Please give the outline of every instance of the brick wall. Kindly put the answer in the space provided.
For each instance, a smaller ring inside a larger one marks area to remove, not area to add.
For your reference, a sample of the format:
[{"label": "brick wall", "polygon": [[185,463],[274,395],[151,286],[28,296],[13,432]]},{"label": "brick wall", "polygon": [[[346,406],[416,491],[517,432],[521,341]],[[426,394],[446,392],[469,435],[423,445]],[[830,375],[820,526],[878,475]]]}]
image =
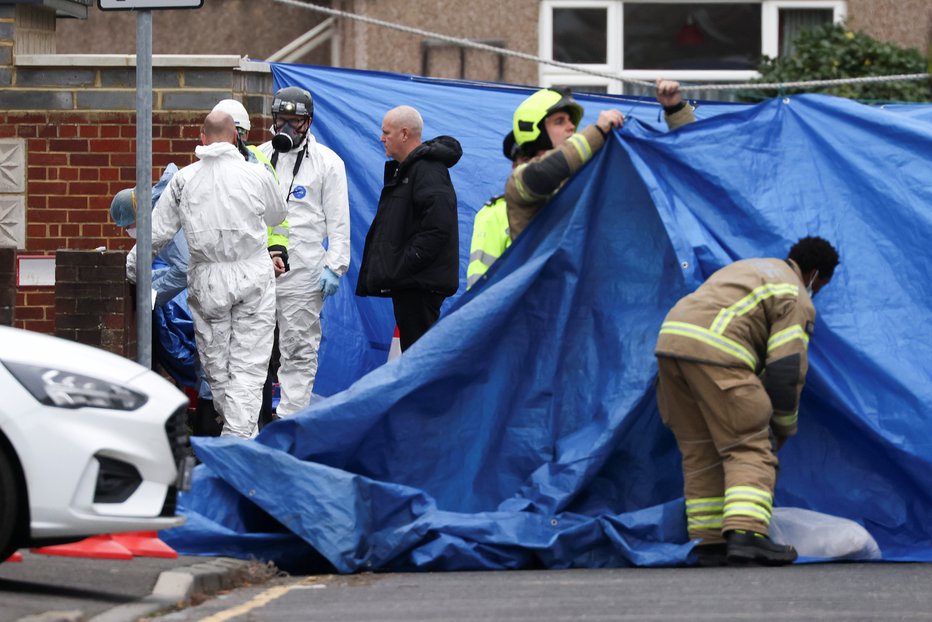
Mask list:
[{"label": "brick wall", "polygon": [[[0,245],[5,237],[18,237],[16,244],[23,254],[54,255],[61,250],[128,250],[134,242],[109,219],[109,207],[113,194],[136,183],[135,67],[132,57],[117,55],[81,56],[32,53],[35,40],[49,40],[41,28],[55,30],[56,19],[42,19],[45,7],[0,7],[0,148],[4,154],[24,150],[21,187],[13,186],[0,200],[25,202],[20,223],[14,223],[6,233],[0,222]],[[266,139],[273,81],[266,65],[242,61],[239,57],[153,57],[152,179],[153,183],[171,161],[181,167],[192,162],[204,116],[222,98],[240,99],[252,116],[254,143]],[[56,315],[60,324],[64,307],[57,304],[54,287],[28,287],[17,292],[15,326],[47,333],[55,332]],[[87,327],[72,327],[66,319],[62,327],[71,330],[94,330]],[[23,45],[28,32],[29,45]]]},{"label": "brick wall", "polygon": [[56,313],[55,330],[56,336],[96,347],[131,358],[135,358],[136,348],[135,321],[131,287],[125,279],[125,251],[107,251],[59,250],[56,254],[56,283],[54,297],[54,308]]},{"label": "brick wall", "polygon": [[16,291],[15,286],[16,280],[15,257],[16,255],[15,248],[9,247],[0,247],[0,325],[9,326],[13,326],[16,302]]}]

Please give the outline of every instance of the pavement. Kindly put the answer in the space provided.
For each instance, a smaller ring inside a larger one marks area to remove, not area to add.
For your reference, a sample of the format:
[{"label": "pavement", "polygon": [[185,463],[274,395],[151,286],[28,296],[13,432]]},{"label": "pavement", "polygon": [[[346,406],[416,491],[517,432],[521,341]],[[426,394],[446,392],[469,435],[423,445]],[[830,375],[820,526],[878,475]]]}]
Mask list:
[{"label": "pavement", "polygon": [[244,586],[261,584],[281,574],[275,567],[258,561],[246,561],[226,558],[181,556],[175,559],[137,557],[131,560],[108,560],[37,555],[24,550],[22,562],[0,564],[0,622],[134,622],[138,619],[199,603],[218,593]]}]

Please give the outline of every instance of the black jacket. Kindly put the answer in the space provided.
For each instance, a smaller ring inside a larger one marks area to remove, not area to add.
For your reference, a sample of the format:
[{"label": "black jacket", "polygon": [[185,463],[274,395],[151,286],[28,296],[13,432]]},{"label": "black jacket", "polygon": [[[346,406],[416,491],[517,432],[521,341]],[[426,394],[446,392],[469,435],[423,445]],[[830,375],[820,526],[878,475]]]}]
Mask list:
[{"label": "black jacket", "polygon": [[448,170],[459,161],[463,151],[457,140],[448,136],[441,136],[421,144],[401,163],[394,161],[386,163],[385,180],[376,215],[367,234],[356,292],[360,296],[390,296],[393,290],[422,289],[449,296],[457,291],[459,280],[459,255],[457,201]]}]

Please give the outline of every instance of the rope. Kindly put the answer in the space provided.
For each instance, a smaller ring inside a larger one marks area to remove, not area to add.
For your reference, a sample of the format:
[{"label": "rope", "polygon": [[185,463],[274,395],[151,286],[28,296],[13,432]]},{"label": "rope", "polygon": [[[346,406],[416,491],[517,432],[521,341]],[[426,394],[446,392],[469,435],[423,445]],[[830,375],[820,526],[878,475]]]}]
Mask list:
[{"label": "rope", "polygon": [[[332,16],[340,17],[452,44],[552,66],[594,76],[623,82],[653,89],[655,85],[649,81],[627,78],[617,74],[592,70],[575,65],[543,58],[539,56],[498,47],[462,38],[454,37],[327,7],[294,0],[274,0],[280,3],[298,7]],[[930,73],[918,73],[887,76],[874,76],[806,81],[771,83],[761,83],[681,85],[680,91],[695,91],[699,90],[718,91],[754,89],[775,89],[800,88],[894,81],[908,81],[929,79]]]}]

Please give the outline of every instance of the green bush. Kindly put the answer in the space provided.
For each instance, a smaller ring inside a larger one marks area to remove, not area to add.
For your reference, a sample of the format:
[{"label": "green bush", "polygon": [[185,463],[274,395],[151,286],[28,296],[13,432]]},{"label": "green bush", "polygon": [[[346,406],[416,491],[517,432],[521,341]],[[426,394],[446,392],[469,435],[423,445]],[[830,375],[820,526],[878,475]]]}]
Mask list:
[{"label": "green bush", "polygon": [[[877,41],[863,32],[852,32],[840,24],[828,24],[822,27],[801,33],[795,41],[795,51],[791,57],[772,59],[764,56],[758,69],[762,77],[755,82],[767,83],[849,78],[872,76],[925,73],[929,70],[927,61],[919,51]],[[756,91],[743,94],[743,98],[751,100],[795,93],[814,92],[873,102],[899,101],[922,102],[932,101],[932,83],[928,80],[901,81],[847,84],[838,86]]]}]

